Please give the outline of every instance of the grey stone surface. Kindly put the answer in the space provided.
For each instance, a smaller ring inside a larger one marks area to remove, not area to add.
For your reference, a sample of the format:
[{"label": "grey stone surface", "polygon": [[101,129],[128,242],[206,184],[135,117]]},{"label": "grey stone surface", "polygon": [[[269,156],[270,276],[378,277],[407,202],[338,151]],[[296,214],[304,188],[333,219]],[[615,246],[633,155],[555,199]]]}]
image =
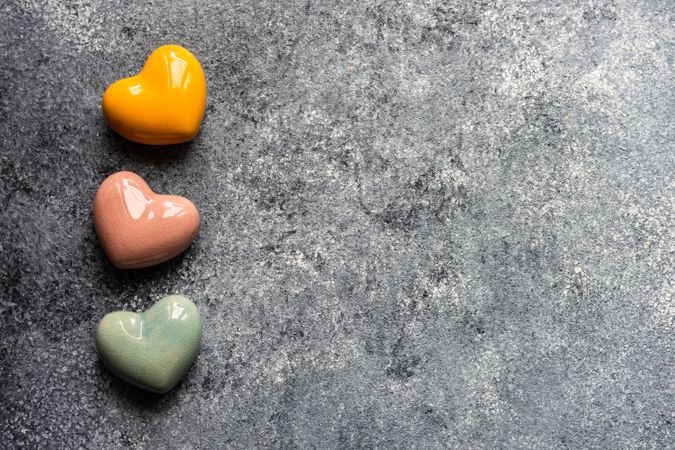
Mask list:
[{"label": "grey stone surface", "polygon": [[[8,0],[0,4],[0,447],[85,448],[356,448],[665,448],[675,441],[674,185],[673,1],[429,1],[281,2],[155,1],[141,5],[109,0]],[[207,111],[199,137],[192,143],[168,149],[138,146],[109,131],[100,112],[100,98],[108,83],[137,72],[152,49],[168,42],[191,48],[203,64],[209,87]],[[176,292],[193,298],[204,316],[205,334],[201,354],[181,384],[163,397],[142,392],[113,377],[98,361],[92,337],[98,320],[113,309],[143,310],[165,294]],[[182,194],[195,202],[204,216],[199,238],[182,257],[153,269],[126,272],[114,269],[101,251],[92,225],[91,204],[98,185],[108,174],[124,169],[139,172],[157,192]]]}]

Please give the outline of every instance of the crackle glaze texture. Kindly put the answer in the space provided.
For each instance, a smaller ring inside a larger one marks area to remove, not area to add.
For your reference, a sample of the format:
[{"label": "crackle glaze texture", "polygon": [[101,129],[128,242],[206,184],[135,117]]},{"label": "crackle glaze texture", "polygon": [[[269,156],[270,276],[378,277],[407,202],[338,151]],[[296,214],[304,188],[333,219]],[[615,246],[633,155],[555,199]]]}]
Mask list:
[{"label": "crackle glaze texture", "polygon": [[[0,7],[0,447],[169,448],[665,448],[674,441],[675,317],[673,290],[675,259],[673,24],[672,0],[288,1],[158,0],[151,2],[5,0]],[[114,81],[138,72],[153,49],[168,43],[180,44],[197,55],[209,83],[205,118],[195,141],[173,147],[149,147],[128,142],[109,128],[101,114],[101,94]],[[205,325],[200,354],[176,388],[159,397],[119,380],[99,362],[93,339],[98,321],[112,310],[144,311],[171,291],[195,300]],[[101,249],[92,224],[91,205],[101,180],[120,169],[140,174],[156,192],[181,195],[196,203],[202,216],[199,237],[184,253],[164,264],[133,271],[116,270]]]},{"label": "crackle glaze texture", "polygon": [[194,204],[189,200],[180,196],[155,194],[144,180],[137,174],[125,170],[108,176],[101,184],[94,199],[93,210],[93,221],[100,243],[106,254],[115,266],[122,269],[132,269],[148,267],[167,261],[181,253],[190,245],[197,234],[200,222],[200,215]]},{"label": "crackle glaze texture", "polygon": [[110,370],[125,381],[147,390],[159,393],[165,393],[175,386],[197,356],[202,335],[202,321],[196,306],[186,297],[179,295],[171,295],[161,299],[145,312],[116,311],[108,314],[102,318],[96,330],[96,346],[100,358]]}]

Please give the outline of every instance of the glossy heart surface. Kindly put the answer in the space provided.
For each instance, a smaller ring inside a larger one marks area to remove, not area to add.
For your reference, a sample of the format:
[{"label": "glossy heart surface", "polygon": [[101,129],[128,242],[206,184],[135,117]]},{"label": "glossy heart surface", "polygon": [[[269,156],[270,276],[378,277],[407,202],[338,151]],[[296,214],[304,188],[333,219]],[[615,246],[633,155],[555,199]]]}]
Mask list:
[{"label": "glossy heart surface", "polygon": [[139,175],[126,171],[115,173],[104,180],[97,192],[94,202],[93,212],[95,229],[105,253],[116,267],[124,269],[143,268],[164,262],[183,252],[192,242],[198,232],[200,221],[199,212],[192,202],[180,196],[155,194],[144,180]]},{"label": "glossy heart surface", "polygon": [[108,87],[103,96],[102,107],[105,118],[115,131],[129,140],[145,144],[156,145],[176,144],[192,140],[198,132],[204,113],[206,101],[206,80],[198,60],[185,48],[175,45],[168,45],[157,48],[150,56],[138,75],[116,81]]},{"label": "glossy heart surface", "polygon": [[198,354],[202,335],[202,321],[198,310],[192,301],[180,295],[171,295],[161,299],[147,311],[140,313],[117,311],[106,315],[100,322],[96,331],[96,347],[102,361],[114,374],[126,381],[141,388],[154,392],[163,393],[174,387],[183,376]]}]

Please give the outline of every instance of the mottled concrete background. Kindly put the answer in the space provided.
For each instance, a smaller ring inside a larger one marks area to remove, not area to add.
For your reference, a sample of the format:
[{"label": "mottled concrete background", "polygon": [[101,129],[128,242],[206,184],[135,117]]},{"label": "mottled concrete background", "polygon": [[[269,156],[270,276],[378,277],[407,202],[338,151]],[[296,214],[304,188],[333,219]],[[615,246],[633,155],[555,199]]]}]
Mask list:
[{"label": "mottled concrete background", "polygon": [[[117,0],[8,0],[0,5],[0,329],[0,447],[287,448],[665,448],[675,441],[675,251],[674,3],[666,0],[532,1],[302,1],[155,1],[141,6]],[[208,109],[200,134],[192,144],[169,148],[144,147],[123,140],[106,128],[99,99],[108,83],[138,71],[153,48],[166,43],[183,44],[200,58],[209,83]],[[203,314],[206,332],[200,357],[179,386],[164,397],[141,392],[114,377],[99,363],[92,338],[98,320],[113,309],[143,310],[165,294],[177,292],[193,298]],[[115,270],[101,251],[92,226],[91,205],[97,186],[109,174],[124,169],[140,173],[157,192],[181,194],[193,200],[204,215],[199,239],[182,257],[154,269],[128,272]]]}]

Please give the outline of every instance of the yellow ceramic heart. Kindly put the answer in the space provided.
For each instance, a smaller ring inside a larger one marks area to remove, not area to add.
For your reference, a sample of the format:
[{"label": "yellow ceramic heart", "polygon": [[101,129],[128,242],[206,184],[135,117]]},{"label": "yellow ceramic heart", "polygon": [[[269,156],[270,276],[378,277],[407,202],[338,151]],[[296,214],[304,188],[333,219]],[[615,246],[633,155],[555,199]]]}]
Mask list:
[{"label": "yellow ceramic heart", "polygon": [[206,99],[206,80],[199,62],[187,49],[176,45],[166,45],[155,50],[147,60],[141,72],[137,75],[117,81],[108,87],[103,96],[102,107],[105,118],[116,132],[130,140],[144,144],[157,145],[175,144],[190,141],[196,136],[204,114]]}]

